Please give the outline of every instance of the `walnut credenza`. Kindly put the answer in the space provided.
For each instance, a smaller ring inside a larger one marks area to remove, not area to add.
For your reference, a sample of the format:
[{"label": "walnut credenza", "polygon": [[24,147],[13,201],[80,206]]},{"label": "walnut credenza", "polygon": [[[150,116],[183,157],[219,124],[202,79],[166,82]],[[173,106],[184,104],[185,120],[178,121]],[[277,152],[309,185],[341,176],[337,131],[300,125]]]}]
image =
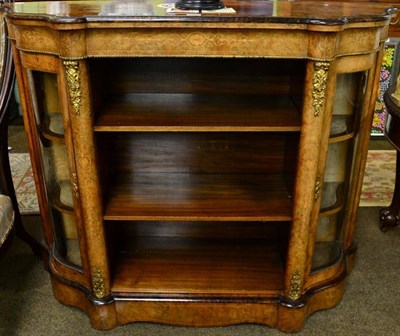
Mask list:
[{"label": "walnut credenza", "polygon": [[353,238],[383,46],[392,11],[370,4],[270,1],[225,1],[225,5],[236,10],[233,16],[201,15],[167,15],[164,2],[156,0],[131,2],[115,1],[17,3],[6,6],[6,17],[13,51],[45,235],[48,266],[55,296],[62,303],[78,307],[87,312],[94,328],[106,330],[127,322],[144,321],[193,326],[214,326],[241,323],[260,323],[289,332],[299,331],[310,313],[338,305],[343,294],[345,278],[352,267],[355,248]]}]

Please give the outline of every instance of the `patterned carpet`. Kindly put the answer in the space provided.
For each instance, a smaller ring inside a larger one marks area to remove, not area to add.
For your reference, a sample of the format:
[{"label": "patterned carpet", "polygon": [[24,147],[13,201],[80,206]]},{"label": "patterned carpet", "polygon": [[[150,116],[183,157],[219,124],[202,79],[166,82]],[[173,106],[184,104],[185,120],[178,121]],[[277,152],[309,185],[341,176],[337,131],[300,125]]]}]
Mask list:
[{"label": "patterned carpet", "polygon": [[[393,192],[395,180],[395,162],[396,152],[393,150],[370,150],[368,154],[367,164],[361,196],[360,206],[386,206],[390,204]],[[29,155],[25,153],[10,154],[10,161],[13,178],[21,213],[22,215],[38,214],[39,210],[30,162]]]},{"label": "patterned carpet", "polygon": [[36,194],[36,190],[33,178],[29,154],[25,153],[9,153],[10,165],[13,177],[14,185],[15,188],[20,211],[22,215],[27,215],[38,214],[39,212],[38,200]]},{"label": "patterned carpet", "polygon": [[395,181],[396,157],[396,150],[371,150],[368,152],[366,172],[365,172],[360,202],[360,206],[387,206],[390,204],[393,193]]}]

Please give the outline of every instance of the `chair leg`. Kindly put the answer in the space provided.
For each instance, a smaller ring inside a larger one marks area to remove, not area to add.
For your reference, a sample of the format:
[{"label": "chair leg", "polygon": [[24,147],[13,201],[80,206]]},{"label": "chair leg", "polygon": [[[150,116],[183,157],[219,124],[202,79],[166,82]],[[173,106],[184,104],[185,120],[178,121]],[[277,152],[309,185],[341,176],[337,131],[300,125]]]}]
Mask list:
[{"label": "chair leg", "polygon": [[41,257],[42,249],[40,243],[31,235],[26,231],[23,225],[22,220],[18,207],[17,206],[17,211],[15,211],[15,226],[16,236],[29,245],[32,250],[32,251],[36,256]]},{"label": "chair leg", "polygon": [[[15,192],[10,166],[8,152],[8,120],[3,120],[2,126],[0,128],[0,168],[1,166],[0,175],[0,188],[2,192],[9,196],[12,202],[13,207],[15,215],[14,226],[15,224],[15,232],[18,237],[30,246],[32,250],[35,255],[40,256],[41,254],[41,247],[39,243],[34,238],[34,237],[27,232],[24,227],[22,221]],[[7,117],[7,114],[2,117]]]},{"label": "chair leg", "polygon": [[380,210],[379,214],[380,224],[380,228],[382,232],[386,232],[389,228],[397,226],[400,224],[400,152],[397,150],[396,162],[396,166],[395,187],[394,192],[391,204],[387,207]]}]

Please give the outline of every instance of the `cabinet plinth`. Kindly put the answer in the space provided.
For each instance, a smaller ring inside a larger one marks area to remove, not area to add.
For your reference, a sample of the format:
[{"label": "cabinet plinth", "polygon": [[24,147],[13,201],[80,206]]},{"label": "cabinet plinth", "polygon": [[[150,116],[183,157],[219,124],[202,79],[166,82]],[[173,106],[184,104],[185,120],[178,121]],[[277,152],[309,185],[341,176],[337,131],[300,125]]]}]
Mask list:
[{"label": "cabinet plinth", "polygon": [[389,21],[393,12],[381,4],[333,3],[326,8],[318,2],[268,1],[223,1],[237,13],[229,16],[206,12],[195,15],[173,15],[162,5],[164,1],[138,1],[126,6],[120,1],[97,1],[73,2],[8,4],[4,6],[17,74],[48,252],[47,260],[55,297],[62,303],[78,307],[87,313],[94,328],[107,330],[121,324],[143,321],[190,326],[218,326],[242,323],[259,323],[288,332],[300,331],[310,313],[336,306],[343,296],[347,265],[353,262],[353,235],[372,118],[372,98],[377,89],[380,64]]}]

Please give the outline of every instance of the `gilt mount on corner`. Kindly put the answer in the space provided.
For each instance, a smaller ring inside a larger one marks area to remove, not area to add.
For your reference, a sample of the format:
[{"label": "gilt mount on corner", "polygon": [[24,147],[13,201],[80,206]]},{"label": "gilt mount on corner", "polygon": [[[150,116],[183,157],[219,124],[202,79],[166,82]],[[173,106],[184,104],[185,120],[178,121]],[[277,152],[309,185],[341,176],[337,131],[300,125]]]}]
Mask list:
[{"label": "gilt mount on corner", "polygon": [[223,3],[224,2],[222,2],[218,0],[180,0],[175,3],[175,8],[183,10],[213,10],[220,9],[225,7]]}]

